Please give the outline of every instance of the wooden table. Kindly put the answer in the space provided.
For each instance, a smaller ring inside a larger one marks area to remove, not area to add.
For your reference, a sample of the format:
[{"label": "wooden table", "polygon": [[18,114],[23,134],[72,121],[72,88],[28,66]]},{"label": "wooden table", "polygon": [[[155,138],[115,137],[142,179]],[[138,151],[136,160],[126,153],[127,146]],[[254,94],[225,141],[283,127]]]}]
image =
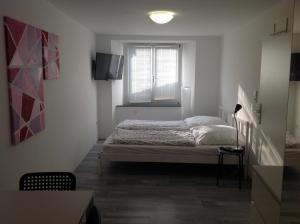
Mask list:
[{"label": "wooden table", "polygon": [[2,191],[0,194],[0,222],[7,224],[79,224],[86,211],[93,202],[93,191],[26,191]]}]

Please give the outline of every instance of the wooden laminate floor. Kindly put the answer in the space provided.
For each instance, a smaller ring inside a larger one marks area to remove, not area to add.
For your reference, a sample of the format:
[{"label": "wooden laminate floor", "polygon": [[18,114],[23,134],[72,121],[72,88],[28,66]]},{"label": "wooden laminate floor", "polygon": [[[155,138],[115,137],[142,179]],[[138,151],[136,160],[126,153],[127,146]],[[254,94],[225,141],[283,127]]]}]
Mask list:
[{"label": "wooden laminate floor", "polygon": [[283,186],[282,196],[281,207],[281,214],[280,223],[285,224],[299,224],[300,222],[300,167],[293,166],[293,167],[289,166],[291,167],[284,167]]},{"label": "wooden laminate floor", "polygon": [[250,210],[250,182],[243,182],[243,189],[239,192],[237,179],[235,175],[235,167],[226,167],[224,170],[224,176],[219,187],[216,186],[216,166],[208,165],[170,164],[140,163],[107,163],[103,165],[103,171],[101,177],[98,173],[99,165],[97,157],[99,152],[93,148],[76,170],[77,182],[78,189],[85,190],[94,190],[95,194],[95,204],[101,212],[102,220],[102,224],[204,224],[240,224],[248,223],[248,218]]}]

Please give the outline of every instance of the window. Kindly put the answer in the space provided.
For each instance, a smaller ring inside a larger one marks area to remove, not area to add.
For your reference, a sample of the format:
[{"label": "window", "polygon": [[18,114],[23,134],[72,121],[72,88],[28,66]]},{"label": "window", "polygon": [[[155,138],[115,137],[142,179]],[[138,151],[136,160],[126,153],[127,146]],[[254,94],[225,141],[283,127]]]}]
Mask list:
[{"label": "window", "polygon": [[179,103],[180,99],[179,67],[178,63],[179,59],[179,45],[128,45],[127,51],[128,75],[128,102],[132,104],[139,103]]}]

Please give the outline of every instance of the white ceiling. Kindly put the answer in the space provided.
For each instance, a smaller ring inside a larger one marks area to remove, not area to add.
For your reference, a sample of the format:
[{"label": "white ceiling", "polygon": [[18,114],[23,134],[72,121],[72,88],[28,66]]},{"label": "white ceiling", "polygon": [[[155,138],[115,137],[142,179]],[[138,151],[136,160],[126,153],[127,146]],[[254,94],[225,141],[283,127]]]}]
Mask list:
[{"label": "white ceiling", "polygon": [[[192,35],[220,35],[234,27],[249,20],[275,4],[279,0],[48,0],[55,6],[81,23],[97,33],[106,34],[155,35],[181,35],[185,36]],[[175,18],[168,24],[162,25],[155,24],[147,17],[147,13],[154,10],[168,10],[176,12]]]}]

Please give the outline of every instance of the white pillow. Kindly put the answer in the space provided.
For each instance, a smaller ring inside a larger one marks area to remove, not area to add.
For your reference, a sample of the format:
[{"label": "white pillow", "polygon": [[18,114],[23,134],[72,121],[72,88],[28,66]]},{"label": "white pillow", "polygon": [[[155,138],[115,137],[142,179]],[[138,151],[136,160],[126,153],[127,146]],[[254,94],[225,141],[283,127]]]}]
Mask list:
[{"label": "white pillow", "polygon": [[[196,144],[201,145],[236,145],[236,128],[226,125],[211,125],[207,126],[200,126],[192,128],[192,132],[196,142]],[[240,133],[239,136],[239,145],[245,145],[245,138]]]},{"label": "white pillow", "polygon": [[222,119],[218,117],[208,116],[195,116],[193,117],[187,118],[184,120],[187,124],[189,128],[196,127],[194,126],[209,125],[225,125],[226,123],[226,122],[222,120]]}]

